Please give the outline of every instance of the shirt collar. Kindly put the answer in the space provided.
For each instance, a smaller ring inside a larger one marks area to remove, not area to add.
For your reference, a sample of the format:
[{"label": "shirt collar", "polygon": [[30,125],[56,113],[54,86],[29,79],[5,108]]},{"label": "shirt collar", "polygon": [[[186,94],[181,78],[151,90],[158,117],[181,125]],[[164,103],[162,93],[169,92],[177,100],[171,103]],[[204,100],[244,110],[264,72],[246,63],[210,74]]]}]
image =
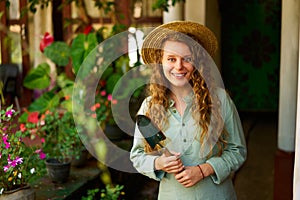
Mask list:
[{"label": "shirt collar", "polygon": [[[192,91],[191,93],[183,98],[183,100],[187,105],[191,103],[193,99],[194,96]],[[175,101],[173,99],[169,98],[169,107],[173,107],[175,103]]]}]

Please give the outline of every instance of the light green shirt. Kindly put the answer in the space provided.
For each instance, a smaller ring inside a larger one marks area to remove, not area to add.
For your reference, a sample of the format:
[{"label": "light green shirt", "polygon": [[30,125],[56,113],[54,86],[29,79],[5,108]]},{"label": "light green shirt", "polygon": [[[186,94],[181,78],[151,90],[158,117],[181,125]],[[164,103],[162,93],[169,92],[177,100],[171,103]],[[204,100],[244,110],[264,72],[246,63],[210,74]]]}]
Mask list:
[{"label": "light green shirt", "polygon": [[[134,167],[141,173],[160,182],[158,199],[167,200],[185,199],[192,200],[220,200],[224,199],[233,200],[236,198],[230,175],[238,169],[244,162],[246,158],[246,145],[243,131],[236,107],[224,89],[217,89],[217,95],[221,104],[221,110],[224,126],[230,136],[226,139],[228,143],[221,156],[217,156],[217,147],[214,145],[213,156],[207,157],[209,150],[209,145],[205,146],[201,145],[198,139],[201,129],[197,127],[191,114],[192,96],[189,96],[184,99],[187,105],[184,113],[181,117],[174,106],[174,102],[170,101],[170,106],[168,112],[169,127],[162,131],[170,141],[166,146],[169,150],[181,153],[181,160],[185,166],[193,166],[204,163],[208,163],[213,167],[215,174],[200,181],[192,187],[186,188],[177,181],[173,174],[169,174],[163,171],[158,171],[154,170],[154,160],[159,155],[149,155],[144,152],[144,139],[136,126],[133,146],[131,150],[130,157]],[[145,114],[147,110],[150,97],[148,97],[142,104],[138,114]],[[212,134],[210,135],[218,135],[214,138],[210,138],[204,143],[208,145],[210,140],[213,146],[219,134]]]}]

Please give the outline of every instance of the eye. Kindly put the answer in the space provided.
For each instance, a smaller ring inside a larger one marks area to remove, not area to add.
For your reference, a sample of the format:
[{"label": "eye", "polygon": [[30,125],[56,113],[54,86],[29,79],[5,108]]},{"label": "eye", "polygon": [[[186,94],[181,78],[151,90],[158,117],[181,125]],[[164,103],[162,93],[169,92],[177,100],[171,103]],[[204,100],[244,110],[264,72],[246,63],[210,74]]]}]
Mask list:
[{"label": "eye", "polygon": [[171,62],[175,62],[177,60],[175,58],[171,57],[170,56],[167,60]]},{"label": "eye", "polygon": [[184,57],[183,61],[184,59],[184,62],[192,63],[192,58],[190,57]]}]

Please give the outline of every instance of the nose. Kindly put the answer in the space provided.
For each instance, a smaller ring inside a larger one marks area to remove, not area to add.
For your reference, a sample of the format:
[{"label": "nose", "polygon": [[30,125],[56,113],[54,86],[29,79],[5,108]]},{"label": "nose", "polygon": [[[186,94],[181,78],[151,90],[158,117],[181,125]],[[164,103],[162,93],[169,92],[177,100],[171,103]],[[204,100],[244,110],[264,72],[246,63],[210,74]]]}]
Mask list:
[{"label": "nose", "polygon": [[183,66],[183,60],[181,59],[177,59],[177,60],[174,67],[177,69],[181,69]]}]

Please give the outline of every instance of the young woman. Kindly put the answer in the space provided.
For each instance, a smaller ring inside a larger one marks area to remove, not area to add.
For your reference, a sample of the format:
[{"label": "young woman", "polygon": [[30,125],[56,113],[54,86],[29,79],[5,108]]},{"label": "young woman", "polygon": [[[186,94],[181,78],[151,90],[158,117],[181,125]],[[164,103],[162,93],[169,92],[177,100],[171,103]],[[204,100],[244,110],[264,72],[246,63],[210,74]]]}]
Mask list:
[{"label": "young woman", "polygon": [[153,150],[147,143],[137,127],[135,131],[134,142],[131,152],[130,158],[135,168],[141,173],[160,182],[158,198],[163,200],[186,199],[202,199],[207,200],[236,199],[234,188],[232,183],[231,176],[244,162],[246,158],[246,148],[243,130],[237,111],[234,104],[218,80],[211,57],[217,51],[217,40],[213,33],[206,27],[198,23],[183,21],[177,21],[159,26],[147,35],[143,44],[142,51],[143,62],[153,69],[149,86],[149,96],[144,101],[138,113],[148,116],[162,131],[168,137],[163,143],[173,154],[160,153],[158,144]]}]

